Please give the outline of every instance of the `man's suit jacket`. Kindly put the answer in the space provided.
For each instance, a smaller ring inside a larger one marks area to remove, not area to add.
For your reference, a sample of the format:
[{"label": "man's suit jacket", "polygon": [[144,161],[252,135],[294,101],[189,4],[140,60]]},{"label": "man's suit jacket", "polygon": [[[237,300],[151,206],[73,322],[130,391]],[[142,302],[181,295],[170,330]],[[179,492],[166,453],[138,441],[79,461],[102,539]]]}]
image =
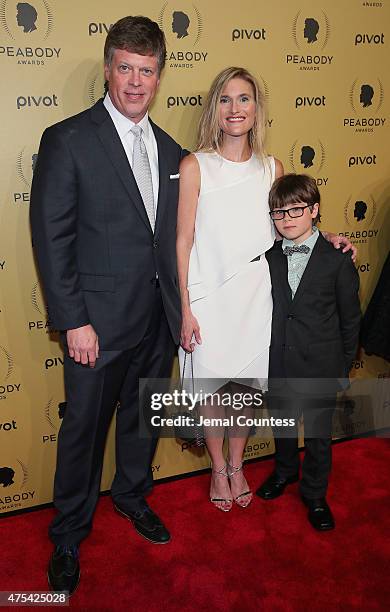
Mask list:
[{"label": "man's suit jacket", "polygon": [[[347,377],[357,350],[361,314],[358,294],[359,286],[359,276],[349,253],[343,254],[326,241],[320,233],[316,242],[293,300],[288,282],[288,269],[287,256],[282,253],[282,241],[276,241],[274,245],[266,254],[271,274],[273,301],[273,313],[269,371],[270,379],[300,379],[304,378],[329,379],[326,387],[327,391],[338,391],[341,387],[335,380]],[[306,390],[297,380],[295,391]],[[332,385],[330,379],[334,379],[336,385]]]},{"label": "man's suit jacket", "polygon": [[165,311],[174,341],[178,344],[180,327],[180,301],[177,284],[176,251],[176,225],[179,182],[177,178],[183,150],[167,133],[151,122],[158,148],[159,172],[159,190],[155,234],[151,229],[142,199],[120,139],[109,114],[100,99],[92,108],[48,128],[43,134],[33,179],[31,198],[31,219],[33,242],[43,282],[50,319],[54,327],[60,330],[72,329],[91,323],[98,335],[100,348],[108,350],[126,349],[137,345],[145,333],[154,299],[156,276],[157,271]]}]

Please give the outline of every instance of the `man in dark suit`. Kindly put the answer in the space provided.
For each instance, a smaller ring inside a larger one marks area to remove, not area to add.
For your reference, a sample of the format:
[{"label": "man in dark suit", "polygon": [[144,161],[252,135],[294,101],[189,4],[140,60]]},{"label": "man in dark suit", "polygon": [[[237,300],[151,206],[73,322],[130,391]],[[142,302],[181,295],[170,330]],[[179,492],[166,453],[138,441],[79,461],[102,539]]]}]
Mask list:
[{"label": "man in dark suit", "polygon": [[107,95],[90,109],[48,128],[43,134],[34,175],[31,198],[31,221],[34,248],[42,278],[52,324],[63,333],[65,352],[64,366],[67,407],[59,434],[54,500],[58,513],[50,527],[50,536],[55,545],[48,572],[50,585],[55,590],[75,591],[79,578],[78,544],[89,534],[99,491],[106,434],[117,402],[116,427],[116,472],[111,491],[115,507],[121,515],[131,520],[137,531],[151,542],[166,543],[171,538],[168,530],[144,500],[152,486],[151,464],[157,439],[139,436],[139,378],[169,378],[180,327],[180,301],[177,288],[175,247],[179,164],[183,151],[175,141],[148,118],[148,109],[157,91],[166,53],[164,34],[156,23],[144,17],[126,17],[114,24],[107,36],[104,53]]},{"label": "man in dark suit", "polygon": [[357,350],[360,322],[359,277],[349,254],[335,250],[323,237],[315,226],[319,216],[320,197],[315,180],[308,176],[291,174],[280,178],[273,185],[269,198],[272,218],[279,233],[283,236],[266,255],[270,269],[274,302],[269,371],[269,409],[273,416],[280,419],[295,418],[295,426],[282,426],[282,421],[274,428],[276,469],[258,489],[257,494],[264,499],[274,499],[283,493],[287,485],[298,480],[299,460],[297,433],[297,421],[303,414],[305,433],[305,450],[300,487],[301,496],[309,510],[308,517],[313,527],[319,530],[333,529],[334,523],[332,513],[325,499],[331,463],[331,438],[332,422],[337,392],[348,384],[348,374]]}]

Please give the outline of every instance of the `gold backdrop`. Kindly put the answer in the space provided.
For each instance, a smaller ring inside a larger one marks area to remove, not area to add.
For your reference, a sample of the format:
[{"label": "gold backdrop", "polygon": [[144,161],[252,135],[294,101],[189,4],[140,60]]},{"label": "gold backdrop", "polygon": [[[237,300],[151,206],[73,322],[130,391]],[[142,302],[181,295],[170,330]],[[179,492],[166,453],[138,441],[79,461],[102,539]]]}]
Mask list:
[{"label": "gold backdrop", "polygon": [[[263,85],[268,103],[267,150],[283,161],[286,171],[306,171],[315,176],[322,191],[323,228],[349,236],[359,249],[358,264],[361,280],[361,296],[363,308],[372,294],[389,245],[388,200],[389,195],[387,142],[388,136],[390,86],[388,69],[389,3],[358,0],[309,0],[276,0],[272,2],[248,0],[193,0],[168,1],[144,0],[101,2],[94,0],[36,0],[18,5],[16,0],[0,0],[1,122],[1,148],[0,339],[0,514],[51,501],[57,437],[60,424],[59,405],[64,399],[62,355],[55,332],[50,329],[32,254],[28,215],[31,179],[40,137],[44,128],[93,104],[103,94],[102,53],[106,32],[112,22],[129,13],[146,15],[159,22],[166,35],[168,46],[167,64],[151,114],[153,119],[189,150],[194,146],[196,129],[204,97],[216,72],[229,65],[243,65],[255,73]],[[161,440],[153,465],[156,479],[201,469],[209,465],[207,456],[173,440]],[[367,357],[362,353],[354,365],[354,376],[381,378],[389,376],[389,364],[381,359]],[[250,439],[245,453],[248,459],[274,452],[270,432],[266,439]],[[113,438],[111,432],[107,448],[102,489],[109,488],[114,468]]]}]

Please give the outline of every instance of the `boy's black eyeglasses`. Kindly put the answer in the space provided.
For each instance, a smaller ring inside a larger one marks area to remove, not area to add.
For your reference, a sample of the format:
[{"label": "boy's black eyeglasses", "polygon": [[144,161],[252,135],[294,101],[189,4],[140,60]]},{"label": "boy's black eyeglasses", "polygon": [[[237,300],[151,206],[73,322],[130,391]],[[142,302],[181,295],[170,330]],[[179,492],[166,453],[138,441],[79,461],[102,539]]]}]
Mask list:
[{"label": "boy's black eyeglasses", "polygon": [[308,207],[312,207],[312,205],[306,205],[301,207],[301,206],[288,209],[276,209],[269,212],[270,215],[273,220],[280,220],[284,219],[286,212],[290,218],[295,218],[303,216],[304,212],[304,209]]}]

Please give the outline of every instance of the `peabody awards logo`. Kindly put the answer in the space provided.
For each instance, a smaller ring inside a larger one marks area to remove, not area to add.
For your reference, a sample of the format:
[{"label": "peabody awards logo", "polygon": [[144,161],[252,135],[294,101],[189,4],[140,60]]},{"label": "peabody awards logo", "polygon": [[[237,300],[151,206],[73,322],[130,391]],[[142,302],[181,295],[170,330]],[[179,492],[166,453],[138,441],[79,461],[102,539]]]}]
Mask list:
[{"label": "peabody awards logo", "polygon": [[44,66],[49,60],[60,58],[61,48],[47,46],[46,40],[50,38],[53,28],[53,16],[51,8],[47,0],[33,0],[33,3],[19,2],[8,0],[1,0],[0,7],[0,24],[9,42],[0,47],[0,55],[14,61],[19,65]]},{"label": "peabody awards logo", "polygon": [[9,352],[4,346],[0,346],[0,400],[6,400],[13,397],[21,391],[21,382],[15,382],[12,377],[14,366],[14,361],[12,356]]},{"label": "peabody awards logo", "polygon": [[327,46],[330,35],[330,27],[329,20],[325,12],[317,9],[306,13],[299,11],[293,20],[292,24],[291,35],[297,51],[292,51],[286,55],[286,64],[293,66],[302,71],[316,71],[325,66],[330,66],[333,62],[334,57],[323,51]]},{"label": "peabody awards logo", "polygon": [[34,499],[36,491],[27,489],[29,477],[27,466],[17,458],[13,463],[0,463],[0,512],[12,511],[27,505]]},{"label": "peabody awards logo", "polygon": [[339,234],[349,238],[353,244],[367,244],[369,240],[376,239],[378,235],[379,229],[371,226],[373,226],[376,214],[377,205],[372,195],[370,195],[364,199],[356,199],[351,196],[348,198],[344,207],[344,216],[346,225],[352,228],[352,231],[339,232]]},{"label": "peabody awards logo", "polygon": [[244,458],[247,459],[253,458],[271,453],[271,443],[269,440],[260,442],[249,439],[248,443],[244,451]]},{"label": "peabody awards logo", "polygon": [[317,186],[328,186],[328,177],[321,175],[325,162],[325,149],[323,144],[319,139],[315,142],[307,140],[303,141],[296,140],[291,147],[289,154],[289,159],[291,167],[294,173],[303,173],[307,172],[316,177]]},{"label": "peabody awards logo", "polygon": [[14,203],[17,204],[28,204],[30,200],[30,194],[32,179],[38,157],[36,148],[31,146],[26,146],[19,151],[16,162],[16,168],[19,179],[24,188],[24,191],[15,191],[13,195]]},{"label": "peabody awards logo", "polygon": [[381,116],[380,112],[384,101],[384,90],[383,85],[380,79],[371,77],[366,80],[355,79],[350,87],[349,96],[349,103],[355,117],[347,117],[343,119],[343,127],[352,128],[355,133],[373,133],[377,130],[383,128],[388,118]]},{"label": "peabody awards logo", "polygon": [[208,52],[198,47],[198,44],[202,38],[203,28],[203,19],[197,7],[193,4],[184,0],[179,6],[172,2],[165,2],[161,9],[157,20],[160,27],[164,32],[167,41],[168,47],[166,58],[169,67],[176,69],[188,69],[203,65],[206,61],[208,57]]},{"label": "peabody awards logo", "polygon": [[105,96],[105,90],[104,83],[105,83],[103,71],[97,69],[95,74],[87,81],[87,87],[86,98],[89,104],[93,105],[100,99]]},{"label": "peabody awards logo", "polygon": [[61,402],[59,403],[54,400],[54,398],[50,398],[44,408],[44,416],[46,424],[49,428],[48,432],[42,435],[42,444],[49,444],[57,441],[57,433],[66,408],[66,402]]},{"label": "peabody awards logo", "polygon": [[[50,321],[48,315],[47,307],[43,298],[39,282],[36,282],[33,286],[31,292],[31,303],[35,312],[35,316],[33,320],[28,321],[28,327],[29,331],[34,331],[34,332],[38,330],[43,331],[48,334],[56,331],[52,326]],[[38,312],[39,318],[37,315]]]}]

